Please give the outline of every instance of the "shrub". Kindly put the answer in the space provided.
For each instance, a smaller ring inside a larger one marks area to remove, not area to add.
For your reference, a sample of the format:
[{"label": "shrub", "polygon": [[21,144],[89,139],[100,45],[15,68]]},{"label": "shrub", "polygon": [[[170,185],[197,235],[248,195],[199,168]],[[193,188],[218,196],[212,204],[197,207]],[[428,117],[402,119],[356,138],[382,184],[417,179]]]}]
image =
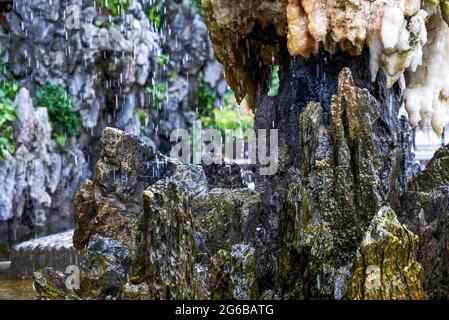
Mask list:
[{"label": "shrub", "polygon": [[147,94],[149,94],[151,103],[155,108],[160,109],[161,109],[162,106],[166,95],[167,87],[166,83],[162,82],[157,82],[153,87],[149,88],[147,88]]},{"label": "shrub", "polygon": [[272,71],[270,85],[270,89],[268,95],[269,96],[274,97],[278,95],[279,93],[280,82],[279,73],[279,66],[275,66]]},{"label": "shrub", "polygon": [[6,80],[2,82],[8,84],[4,87],[0,88],[0,159],[5,157],[4,153],[7,149],[11,154],[15,152],[15,147],[12,124],[17,118],[16,110],[13,105],[14,100],[19,87],[17,83],[18,82]]},{"label": "shrub", "polygon": [[165,11],[164,13],[165,7],[164,0],[160,0],[151,6],[148,12],[148,18],[150,22],[154,24],[157,29],[161,28],[165,20]]},{"label": "shrub", "polygon": [[97,6],[101,8],[105,8],[105,9],[109,10],[110,14],[114,16],[121,16],[124,11],[129,10],[130,4],[130,0],[96,0]]},{"label": "shrub", "polygon": [[79,116],[76,112],[73,97],[66,92],[60,85],[49,84],[39,88],[36,92],[35,99],[37,106],[43,107],[47,108],[49,117],[53,130],[53,136],[60,145],[65,145],[65,137],[75,136],[79,130],[80,120]]},{"label": "shrub", "polygon": [[192,105],[193,109],[197,111],[200,117],[207,122],[207,118],[212,118],[216,107],[217,95],[215,89],[211,87],[209,83],[205,79],[204,73],[200,72],[198,76],[198,85],[197,90],[193,92],[192,99]]},{"label": "shrub", "polygon": [[225,95],[224,100],[224,105],[221,110],[217,109],[214,112],[214,120],[216,127],[222,131],[229,129],[235,130],[240,129],[244,130],[253,128],[254,116],[252,112],[249,108],[244,102],[240,105],[238,105],[234,94],[232,91],[228,91]]}]

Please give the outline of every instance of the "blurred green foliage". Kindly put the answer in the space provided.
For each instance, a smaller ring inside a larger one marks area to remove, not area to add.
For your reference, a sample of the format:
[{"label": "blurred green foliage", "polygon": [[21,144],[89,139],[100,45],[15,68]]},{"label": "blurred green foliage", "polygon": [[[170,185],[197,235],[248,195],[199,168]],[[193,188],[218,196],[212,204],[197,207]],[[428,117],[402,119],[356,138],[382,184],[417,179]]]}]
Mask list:
[{"label": "blurred green foliage", "polygon": [[160,29],[165,21],[165,13],[166,15],[164,0],[158,0],[160,1],[156,1],[156,3],[151,6],[148,12],[148,18],[150,22],[154,24],[157,29]]},{"label": "blurred green foliage", "polygon": [[280,82],[279,71],[279,66],[275,66],[272,71],[271,77],[270,88],[268,95],[268,96],[273,97],[277,96],[279,93]]},{"label": "blurred green foliage", "polygon": [[149,94],[150,100],[151,105],[157,109],[161,109],[163,103],[166,96],[167,86],[165,82],[157,82],[151,87],[147,88],[147,94]]},{"label": "blurred green foliage", "polygon": [[12,92],[6,93],[0,88],[0,159],[4,158],[5,154],[4,153],[7,149],[12,155],[15,151],[15,146],[14,139],[12,123],[17,120],[17,113],[15,108],[13,105],[13,99],[10,99]]},{"label": "blurred green foliage", "polygon": [[232,91],[227,91],[224,97],[224,106],[220,109],[216,109],[214,112],[214,120],[216,127],[222,131],[229,129],[233,130],[242,129],[243,131],[248,129],[252,129],[254,125],[254,117],[252,113],[248,107],[242,102],[242,105],[238,105],[234,94]]},{"label": "blurred green foliage", "polygon": [[35,96],[36,105],[40,107],[46,107],[48,111],[49,119],[51,123],[53,131],[53,136],[60,146],[65,146],[66,137],[75,136],[78,132],[80,124],[80,118],[76,111],[73,97],[66,92],[60,85],[52,84],[47,84],[37,89]]},{"label": "blurred green foliage", "polygon": [[144,109],[140,108],[136,108],[136,111],[135,111],[138,118],[140,125],[140,129],[142,133],[147,125],[148,125],[149,121],[149,116],[147,112]]},{"label": "blurred green foliage", "polygon": [[8,150],[12,155],[15,151],[15,146],[13,124],[17,119],[17,111],[14,105],[15,98],[20,88],[19,83],[15,80],[10,78],[8,74],[10,70],[10,66],[8,62],[0,61],[0,74],[5,79],[0,81],[0,159],[5,158],[5,151]]},{"label": "blurred green foliage", "polygon": [[223,131],[227,129],[231,129],[233,130],[240,129],[244,130],[253,128],[254,117],[246,104],[239,105],[236,100],[234,93],[230,90],[225,93],[223,101],[223,106],[219,107],[217,106],[218,98],[215,89],[206,81],[203,73],[201,72],[198,77],[198,85],[192,96],[192,100],[191,104],[201,120],[204,127],[213,127]]},{"label": "blurred green foliage", "polygon": [[96,3],[99,8],[103,8],[108,9],[112,16],[118,16],[122,15],[124,11],[128,10],[130,7],[130,0],[96,0]]}]

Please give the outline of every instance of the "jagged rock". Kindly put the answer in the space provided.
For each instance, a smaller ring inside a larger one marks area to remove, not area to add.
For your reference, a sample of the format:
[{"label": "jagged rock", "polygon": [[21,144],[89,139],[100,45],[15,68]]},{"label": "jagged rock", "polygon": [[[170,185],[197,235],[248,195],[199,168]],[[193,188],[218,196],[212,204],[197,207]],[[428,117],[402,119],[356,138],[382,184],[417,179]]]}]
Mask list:
[{"label": "jagged rock", "polygon": [[410,182],[410,191],[419,192],[430,192],[435,189],[440,187],[444,187],[449,185],[449,146],[445,146],[437,150],[434,155],[432,159],[426,164],[426,168],[414,179]]},{"label": "jagged rock", "polygon": [[395,179],[397,174],[392,168],[391,157],[395,157],[395,147],[387,149],[383,146],[384,140],[392,137],[379,132],[377,128],[382,127],[386,119],[382,117],[382,107],[366,89],[361,89],[356,86],[349,69],[344,68],[338,78],[338,88],[330,103],[330,123],[326,126],[324,109],[319,103],[311,102],[299,116],[299,152],[301,156],[298,170],[291,173],[289,188],[284,204],[279,210],[280,234],[282,258],[280,262],[280,268],[284,282],[285,295],[289,298],[343,298],[346,291],[357,248],[372,218],[389,196],[391,179]]},{"label": "jagged rock", "polygon": [[131,265],[131,257],[127,249],[120,243],[112,239],[103,237],[97,234],[91,237],[83,254],[83,261],[81,266],[80,293],[81,297],[94,297],[99,299],[112,298],[116,298],[120,295],[124,285],[127,283],[129,277]]},{"label": "jagged rock", "polygon": [[447,235],[449,204],[449,175],[447,169],[448,165],[447,161],[449,152],[449,147],[445,146],[436,151],[433,158],[427,163],[425,169],[418,174],[410,183],[409,190],[406,194],[403,204],[403,217],[406,222],[414,231],[420,235],[419,253],[418,257],[423,269],[423,283],[426,299],[446,299],[448,295],[449,282],[447,280],[449,257],[449,253],[447,249],[449,241]]},{"label": "jagged rock", "polygon": [[244,186],[242,174],[242,170],[240,166],[236,164],[224,165],[217,165],[213,163],[213,164],[207,166],[206,165],[204,169],[208,179],[209,186],[212,188],[227,188],[232,189],[243,188]]},{"label": "jagged rock", "polygon": [[383,207],[373,219],[359,248],[350,287],[347,298],[352,299],[372,299],[381,300],[386,299],[393,300],[412,299],[414,300],[423,298],[422,275],[422,268],[416,258],[416,249],[418,242],[418,237],[401,225],[392,209],[388,207]]},{"label": "jagged rock", "polygon": [[205,247],[204,252],[200,252],[208,256],[213,255],[219,250],[230,250],[235,245],[239,243],[252,243],[254,240],[254,236],[258,221],[260,208],[260,201],[259,194],[253,190],[249,189],[213,189],[202,197],[198,197],[192,205],[192,212],[195,217],[195,224],[199,233],[204,241]]},{"label": "jagged rock", "polygon": [[133,233],[138,221],[143,213],[143,199],[142,195],[144,190],[158,180],[172,173],[175,163],[168,159],[140,141],[137,137],[112,128],[106,128],[103,132],[101,143],[102,149],[97,166],[95,182],[86,181],[76,196],[75,203],[75,221],[77,226],[75,230],[74,239],[75,248],[79,249],[83,248],[94,233],[122,242],[131,252],[134,252]]},{"label": "jagged rock", "polygon": [[240,300],[259,299],[256,275],[256,260],[254,248],[248,245],[239,244],[234,246],[229,250],[220,250],[212,258],[208,268],[209,282],[209,289],[211,293],[211,298],[216,300],[220,299],[229,300],[241,299]]},{"label": "jagged rock", "polygon": [[[445,213],[440,215],[437,219],[425,227],[420,237],[419,260],[423,268],[423,284],[425,292],[425,297],[428,299],[449,299],[449,283],[448,279],[449,269],[449,236],[448,238],[449,232],[448,228],[449,224],[449,214],[447,210]],[[449,197],[446,195],[445,199],[449,199]]]},{"label": "jagged rock", "polygon": [[80,298],[71,290],[67,289],[66,283],[66,276],[63,272],[56,271],[52,268],[45,268],[44,270],[38,271],[33,274],[33,281],[34,279],[33,287],[37,296],[41,300],[76,300]]},{"label": "jagged rock", "polygon": [[204,196],[209,189],[208,181],[206,175],[202,166],[198,165],[179,165],[175,168],[171,177],[170,177],[172,181],[176,181],[176,183],[183,191],[188,193],[192,199],[197,197]]},{"label": "jagged rock", "polygon": [[138,285],[135,285],[128,283],[123,287],[123,291],[121,295],[121,300],[150,300],[151,296],[149,288],[147,284],[146,283],[142,283]]},{"label": "jagged rock", "polygon": [[439,149],[435,152],[434,156],[426,165],[425,169],[418,174],[410,181],[408,191],[403,197],[402,206],[402,216],[411,230],[419,234],[421,234],[425,227],[449,211],[449,175],[447,171],[447,159],[449,148],[447,146]]},{"label": "jagged rock", "polygon": [[148,284],[151,296],[156,299],[182,299],[193,298],[193,285],[195,261],[195,226],[190,210],[189,194],[181,187],[177,185],[176,180],[168,178],[159,181],[143,192],[144,204],[144,212],[136,232],[136,242],[139,255],[133,267],[132,282],[140,283],[144,282]]},{"label": "jagged rock", "polygon": [[5,158],[0,160],[0,178],[3,182],[0,187],[0,221],[5,221],[12,218],[14,216],[13,207],[14,190],[16,175],[15,176],[16,171],[15,160],[8,152],[4,152],[5,154]]}]

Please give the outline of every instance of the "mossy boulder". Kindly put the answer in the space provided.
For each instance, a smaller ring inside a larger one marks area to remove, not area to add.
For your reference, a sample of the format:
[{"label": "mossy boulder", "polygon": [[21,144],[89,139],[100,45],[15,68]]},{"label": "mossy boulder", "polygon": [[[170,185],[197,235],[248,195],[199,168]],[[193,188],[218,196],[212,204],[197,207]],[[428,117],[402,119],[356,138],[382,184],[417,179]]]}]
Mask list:
[{"label": "mossy boulder", "polygon": [[106,238],[96,234],[91,237],[83,255],[83,259],[80,271],[81,280],[79,294],[83,297],[89,298],[93,297],[97,299],[114,299],[119,297],[125,284],[126,284],[130,274],[131,262],[131,258],[127,249],[119,242],[109,238]]},{"label": "mossy boulder", "polygon": [[422,274],[422,268],[416,257],[417,246],[419,238],[399,222],[395,213],[390,207],[382,207],[372,221],[366,233],[358,251],[353,275],[347,296],[348,299],[366,299],[373,300],[386,299],[390,300],[423,299]]},{"label": "mossy boulder", "polygon": [[248,245],[239,244],[232,247],[231,250],[219,250],[212,258],[208,267],[208,279],[210,294],[210,298],[217,300],[233,300],[238,299],[242,300],[255,299],[259,298],[256,274],[256,260],[254,248]]},{"label": "mossy boulder", "polygon": [[43,300],[75,300],[80,299],[73,290],[67,288],[66,283],[66,276],[64,273],[57,271],[52,268],[46,268],[42,270],[36,271],[33,275],[33,286],[38,299]]},{"label": "mossy boulder", "polygon": [[260,209],[260,199],[259,195],[256,191],[249,189],[213,189],[204,196],[195,199],[192,208],[198,232],[204,240],[208,256],[215,254],[219,250],[229,250],[235,245],[239,243],[252,243],[254,240],[254,236]]}]

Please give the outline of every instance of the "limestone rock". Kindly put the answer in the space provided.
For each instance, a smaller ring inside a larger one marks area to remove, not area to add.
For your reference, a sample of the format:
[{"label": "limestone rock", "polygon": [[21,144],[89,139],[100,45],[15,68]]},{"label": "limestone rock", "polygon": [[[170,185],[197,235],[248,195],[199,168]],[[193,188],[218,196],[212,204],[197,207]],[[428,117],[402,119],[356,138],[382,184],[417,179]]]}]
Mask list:
[{"label": "limestone rock", "polygon": [[[23,88],[17,93],[16,102],[18,118],[14,125],[16,152],[0,161],[0,176],[4,182],[1,188],[0,197],[0,221],[11,219],[19,219],[29,226],[43,225],[56,209],[61,217],[66,217],[70,214],[71,205],[66,200],[72,196],[84,175],[84,169],[85,163],[81,151],[73,144],[71,150],[63,151],[59,150],[56,144],[52,139],[52,132],[46,108],[33,108],[33,102],[27,89]],[[68,181],[62,189],[62,180]]]},{"label": "limestone rock", "polygon": [[192,212],[195,217],[195,223],[197,230],[201,235],[204,240],[207,251],[203,253],[209,256],[214,254],[221,249],[226,250],[230,250],[235,245],[241,243],[252,243],[254,239],[254,235],[259,215],[260,205],[260,199],[258,193],[250,189],[213,189],[204,196],[197,198],[193,204],[192,208]]},{"label": "limestone rock", "polygon": [[447,160],[449,149],[447,146],[437,150],[432,159],[426,164],[426,168],[417,175],[410,183],[410,189],[405,198],[404,209],[404,217],[408,224],[416,230],[420,235],[419,253],[418,256],[423,268],[423,283],[426,299],[446,299],[449,286],[447,279],[449,253],[447,249],[449,241],[447,235],[449,204],[449,192],[447,166]]},{"label": "limestone rock", "polygon": [[449,272],[449,252],[448,248],[449,240],[448,236],[449,216],[448,211],[439,217],[434,221],[425,227],[421,236],[421,241],[419,251],[419,260],[422,265],[423,270],[425,297],[427,299],[436,299],[441,300],[448,299],[449,295],[449,282],[447,276]]}]

